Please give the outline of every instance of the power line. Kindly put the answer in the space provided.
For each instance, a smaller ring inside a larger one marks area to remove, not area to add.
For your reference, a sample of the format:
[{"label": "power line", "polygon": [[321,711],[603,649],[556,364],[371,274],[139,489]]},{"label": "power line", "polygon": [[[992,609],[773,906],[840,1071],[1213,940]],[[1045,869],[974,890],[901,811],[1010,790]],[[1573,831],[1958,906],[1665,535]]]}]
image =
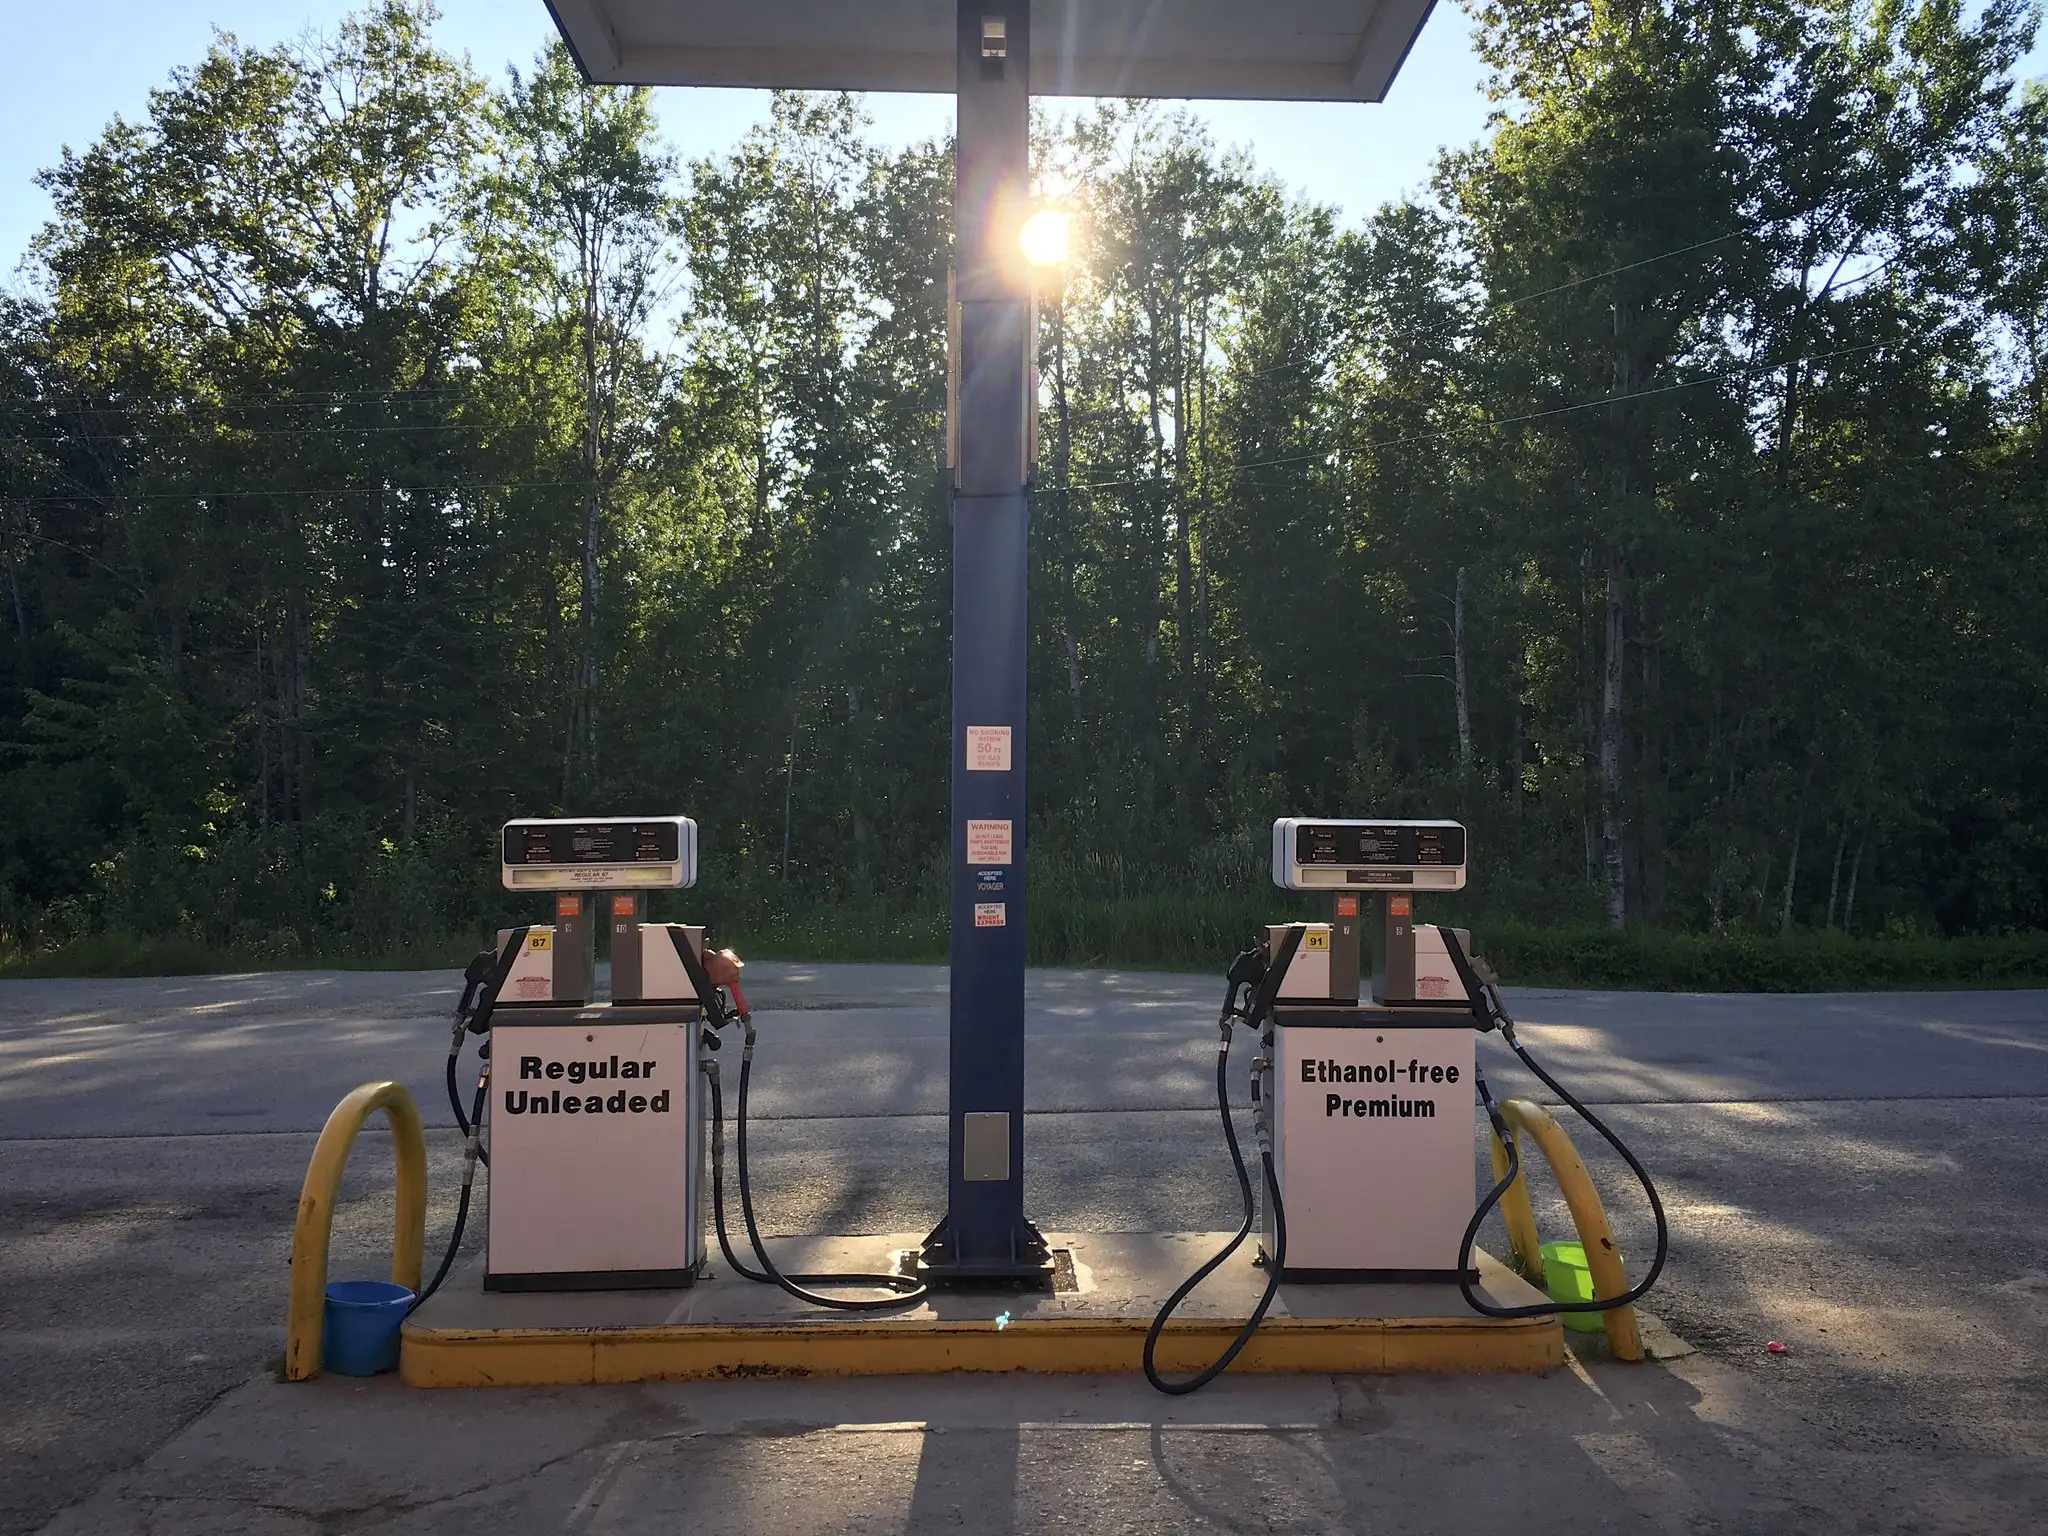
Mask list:
[{"label": "power line", "polygon": [[85,403],[88,397],[37,397],[33,400],[0,402],[0,406],[18,409],[49,408],[75,414],[126,414],[143,405],[187,412],[197,406],[236,409],[268,409],[299,405],[336,405],[350,402],[432,400],[474,393],[473,387],[448,385],[432,389],[408,389],[336,391],[302,391],[282,390],[270,396],[189,397],[139,393],[130,397],[132,404],[104,405]]},{"label": "power line", "polygon": [[20,498],[0,495],[0,504],[38,504],[69,505],[81,501],[108,502],[134,501],[195,500],[204,501],[255,498],[343,498],[379,494],[446,495],[487,491],[513,491],[564,488],[587,488],[593,483],[589,477],[574,479],[521,482],[475,482],[438,486],[370,485],[342,488],[297,489],[229,489],[205,491],[155,492],[82,491],[70,496],[43,496]]},{"label": "power line", "polygon": [[1747,231],[1731,231],[1711,239],[1550,287],[1526,293],[1491,305],[1497,310],[1506,310],[1529,300],[1547,296],[1686,254],[1743,237]]},{"label": "power line", "polygon": [[[369,486],[305,489],[228,489],[190,492],[86,493],[70,496],[0,499],[18,504],[70,504],[80,500],[142,501],[328,497],[337,498],[375,494],[450,495],[468,492],[587,488],[591,482],[586,478],[517,482],[474,482],[437,486]],[[1475,421],[1442,430],[1221,467],[1229,474],[1357,455],[1387,448],[1441,440],[1476,430],[1522,424],[1686,390],[1748,372],[1751,364],[1653,388],[1503,417]],[[1827,360],[1873,350],[1888,343],[1880,341],[1800,356],[1768,365],[1774,368]],[[1099,490],[1168,483],[1156,477],[1069,483],[1068,490]]]},{"label": "power line", "polygon": [[[402,435],[463,430],[493,424],[452,421],[411,426],[357,427],[337,424],[317,427],[268,427],[246,428],[223,424],[199,424],[208,440],[223,442],[249,437],[322,437],[342,435]],[[12,432],[0,434],[0,442],[22,444],[73,441],[79,434],[58,430],[39,433]],[[96,441],[139,439],[156,442],[149,425],[137,424],[133,429],[104,432]]]},{"label": "power line", "polygon": [[[1625,403],[1713,383],[1751,371],[1754,365],[1746,365],[1653,388],[1504,417],[1474,421],[1442,430],[1252,462],[1222,467],[1221,473],[1237,474],[1245,471],[1354,456],[1393,447],[1441,440],[1476,430],[1520,424]],[[1888,343],[1879,341],[1807,355],[1770,364],[1773,368],[1820,361],[1872,350]],[[1069,490],[1099,490],[1167,483],[1159,477],[1071,483]]]},{"label": "power line", "polygon": [[[1525,302],[1565,291],[1743,237],[1749,232],[1737,229],[1704,241],[1668,251],[1611,269],[1498,301],[1489,300],[1489,307],[1496,311],[1503,311]],[[1264,368],[1231,375],[1228,382],[1239,384],[1312,365],[1323,360],[1318,354],[1297,351]]]}]

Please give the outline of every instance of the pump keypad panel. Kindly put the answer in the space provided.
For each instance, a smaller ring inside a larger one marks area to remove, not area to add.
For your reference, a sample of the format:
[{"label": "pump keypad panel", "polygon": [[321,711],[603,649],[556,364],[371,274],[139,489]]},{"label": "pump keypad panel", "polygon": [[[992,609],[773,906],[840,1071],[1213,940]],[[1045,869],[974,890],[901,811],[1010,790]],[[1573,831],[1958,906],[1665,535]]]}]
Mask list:
[{"label": "pump keypad panel", "polygon": [[1382,821],[1282,818],[1273,827],[1273,879],[1283,889],[1330,889],[1352,887],[1405,890],[1459,890],[1466,884],[1467,840],[1465,827],[1455,821]]},{"label": "pump keypad panel", "polygon": [[501,836],[501,876],[506,889],[555,890],[597,887],[680,887],[696,883],[696,828],[691,818],[677,817],[528,819],[506,823]]}]

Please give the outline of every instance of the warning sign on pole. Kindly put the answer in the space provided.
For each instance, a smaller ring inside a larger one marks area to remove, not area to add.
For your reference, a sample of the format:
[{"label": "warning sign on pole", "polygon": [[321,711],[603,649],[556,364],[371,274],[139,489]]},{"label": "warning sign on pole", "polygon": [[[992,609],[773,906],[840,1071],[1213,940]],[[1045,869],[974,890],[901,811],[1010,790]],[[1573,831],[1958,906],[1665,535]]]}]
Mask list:
[{"label": "warning sign on pole", "polygon": [[966,844],[966,863],[975,866],[1006,866],[1013,862],[1013,822],[1007,819],[971,820],[967,821]]},{"label": "warning sign on pole", "polygon": [[1012,726],[984,726],[968,725],[966,729],[966,744],[965,765],[967,771],[1008,772],[1012,766]]}]

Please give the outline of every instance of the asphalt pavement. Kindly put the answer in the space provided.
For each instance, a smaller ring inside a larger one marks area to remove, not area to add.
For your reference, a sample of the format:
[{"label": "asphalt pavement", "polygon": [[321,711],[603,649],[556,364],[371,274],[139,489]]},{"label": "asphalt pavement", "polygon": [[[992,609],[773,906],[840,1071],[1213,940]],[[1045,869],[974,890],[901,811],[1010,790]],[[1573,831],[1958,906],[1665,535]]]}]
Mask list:
[{"label": "asphalt pavement", "polygon": [[[1593,1359],[1539,1381],[1229,1378],[1199,1398],[1170,1403],[1127,1381],[685,1384],[540,1393],[411,1394],[390,1381],[275,1385],[263,1368],[280,1349],[289,1222],[314,1133],[342,1092],[371,1077],[407,1081],[428,1115],[433,1186],[430,1249],[446,1234],[459,1151],[440,1086],[453,974],[329,972],[147,981],[0,983],[0,1533],[62,1531],[907,1530],[1065,1525],[1078,1529],[1469,1530],[1549,1507],[1592,1529],[2027,1530],[2048,1502],[2048,1259],[2040,1148],[2048,1128],[2048,992],[1708,997],[1530,991],[1510,995],[1530,1046],[1629,1140],[1657,1176],[1672,1216],[1673,1258],[1652,1307],[1698,1354],[1631,1368]],[[757,1182],[769,1231],[904,1231],[935,1218],[944,1192],[945,976],[937,967],[759,965],[747,972],[762,1039],[755,1093]],[[1054,971],[1031,977],[1028,1049],[1029,1208],[1047,1228],[1107,1231],[1217,1228],[1237,1214],[1212,1108],[1215,978]],[[336,1228],[334,1275],[380,1275],[389,1248],[388,1144],[365,1135]],[[1581,1132],[1632,1262],[1648,1253],[1649,1229],[1619,1163]],[[1548,1097],[1492,1042],[1481,1052],[1496,1093]],[[1546,1232],[1567,1225],[1537,1193]]]}]

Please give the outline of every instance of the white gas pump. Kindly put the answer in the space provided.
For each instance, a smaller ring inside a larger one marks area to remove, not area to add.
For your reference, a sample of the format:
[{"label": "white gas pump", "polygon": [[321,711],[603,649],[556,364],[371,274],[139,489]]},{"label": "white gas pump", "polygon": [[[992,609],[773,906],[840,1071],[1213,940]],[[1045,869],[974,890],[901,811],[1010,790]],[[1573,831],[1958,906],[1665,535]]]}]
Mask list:
[{"label": "white gas pump", "polygon": [[[862,1311],[916,1304],[926,1288],[907,1274],[788,1273],[772,1262],[757,1226],[748,1161],[748,1097],[756,1035],[733,951],[709,952],[702,927],[642,922],[641,891],[696,883],[696,825],[686,817],[519,820],[502,828],[502,877],[505,888],[552,895],[555,923],[506,929],[467,969],[446,1067],[449,1101],[468,1141],[454,1234],[422,1301],[443,1283],[459,1248],[478,1164],[490,1168],[491,1193],[484,1289],[502,1291],[664,1288],[694,1284],[704,1268],[703,1204],[708,1098],[711,1206],[720,1248],[735,1276],[775,1285],[813,1306]],[[735,1124],[740,1205],[758,1269],[749,1268],[732,1249],[723,1206],[724,1116],[716,1049],[728,1024],[742,1032]],[[475,1100],[466,1115],[456,1081],[462,1041],[471,1034],[487,1037]],[[612,973],[609,1001],[597,1001],[596,924],[609,904]],[[823,1295],[806,1285],[884,1292],[871,1298]]]},{"label": "white gas pump", "polygon": [[[1273,880],[1282,889],[1325,893],[1325,921],[1274,925],[1228,972],[1217,1068],[1217,1102],[1244,1205],[1244,1221],[1231,1241],[1174,1291],[1148,1331],[1142,1359],[1148,1380],[1164,1393],[1190,1393],[1214,1379],[1247,1344],[1284,1283],[1451,1282],[1472,1310],[1499,1318],[1599,1311],[1632,1303],[1654,1286],[1668,1254],[1668,1229],[1659,1197],[1644,1168],[1612,1132],[1552,1077],[1521,1045],[1490,970],[1471,953],[1469,933],[1413,921],[1414,893],[1462,891],[1467,877],[1467,831],[1454,821],[1375,821],[1286,818],[1273,825]],[[1474,1049],[1478,1035],[1497,1032],[1528,1068],[1614,1147],[1641,1181],[1656,1220],[1656,1252],[1644,1278],[1618,1298],[1506,1308],[1479,1296],[1473,1254],[1480,1224],[1517,1177],[1516,1146],[1488,1090]],[[1256,1224],[1268,1280],[1260,1301],[1225,1354],[1193,1377],[1170,1383],[1155,1368],[1156,1342],[1184,1297],[1244,1244]],[[1253,1064],[1253,1112],[1262,1178],[1258,1195],[1236,1136],[1227,1096],[1229,1048],[1239,1023],[1256,1031],[1262,1051]],[[1474,1098],[1509,1153],[1508,1173],[1475,1201]],[[1369,996],[1361,998],[1360,926],[1373,932]]]},{"label": "white gas pump", "polygon": [[[686,947],[701,974],[703,930],[638,922],[642,890],[693,886],[696,876],[696,827],[687,817],[517,820],[503,828],[501,876],[505,888],[553,895],[555,923],[500,932],[500,955],[509,959],[492,1022],[489,1106],[490,1195],[485,1290],[623,1289],[691,1285],[704,1258],[698,1195],[705,1137],[699,1093],[700,1002],[681,955]],[[595,945],[599,908],[611,904],[613,984],[609,1002],[596,1001]]]},{"label": "white gas pump", "polygon": [[[1286,1280],[1443,1280],[1457,1277],[1460,1239],[1476,1198],[1471,1143],[1475,1037],[1469,999],[1449,966],[1438,929],[1411,920],[1415,890],[1459,891],[1466,883],[1466,833],[1458,822],[1284,819],[1275,823],[1272,878],[1279,888],[1326,892],[1328,921],[1305,924],[1272,1008],[1272,1047],[1261,1056],[1261,1096],[1273,1115],[1274,1165],[1281,1200],[1264,1200],[1263,1251],[1270,1261],[1278,1251],[1275,1208],[1287,1211]],[[1361,1006],[1361,925],[1374,932],[1370,998]]]}]

